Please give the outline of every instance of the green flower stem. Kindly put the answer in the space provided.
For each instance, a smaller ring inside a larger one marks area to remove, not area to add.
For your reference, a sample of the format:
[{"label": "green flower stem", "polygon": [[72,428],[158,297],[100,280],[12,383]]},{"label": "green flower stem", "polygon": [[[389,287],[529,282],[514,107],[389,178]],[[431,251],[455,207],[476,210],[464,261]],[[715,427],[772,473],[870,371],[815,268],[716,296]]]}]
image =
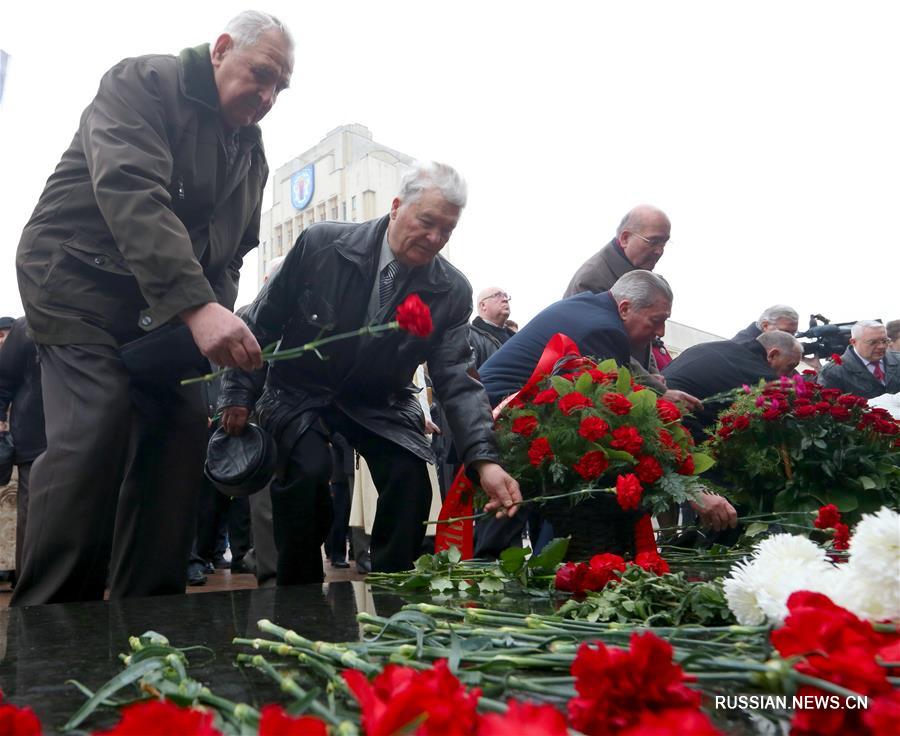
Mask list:
[{"label": "green flower stem", "polygon": [[[549,501],[580,496],[591,496],[603,493],[616,494],[616,488],[604,488],[600,489],[586,488],[560,494],[534,496],[512,504],[509,508],[517,506],[532,504],[543,504]],[[476,520],[487,517],[493,516],[494,512],[482,512],[480,513],[466,516],[452,517],[445,520],[427,520],[421,523],[425,525],[438,524],[452,524],[459,521],[472,520]]]},{"label": "green flower stem", "polygon": [[[271,362],[294,359],[308,352],[318,352],[318,349],[327,344],[341,340],[366,335],[373,335],[383,332],[399,329],[399,324],[396,320],[392,322],[380,325],[369,325],[355,330],[318,339],[297,347],[281,351],[272,350],[263,351],[262,358],[264,362]],[[184,385],[211,381],[225,373],[230,368],[223,368],[214,372],[193,378],[182,380],[179,384]]]},{"label": "green flower stem", "polygon": [[[302,700],[308,696],[308,692],[304,689],[291,677],[282,674],[261,655],[239,655],[239,661],[248,662],[275,681],[283,691],[298,700]],[[340,728],[342,733],[347,733],[345,722],[331,710],[314,698],[310,703],[309,708],[312,713],[321,718],[333,726]]]},{"label": "green flower stem", "polygon": [[207,687],[203,687],[196,698],[200,702],[210,706],[221,712],[229,714],[239,723],[254,726],[258,725],[260,717],[260,712],[256,709],[249,705],[244,703],[236,703],[220,697],[211,692]]}]

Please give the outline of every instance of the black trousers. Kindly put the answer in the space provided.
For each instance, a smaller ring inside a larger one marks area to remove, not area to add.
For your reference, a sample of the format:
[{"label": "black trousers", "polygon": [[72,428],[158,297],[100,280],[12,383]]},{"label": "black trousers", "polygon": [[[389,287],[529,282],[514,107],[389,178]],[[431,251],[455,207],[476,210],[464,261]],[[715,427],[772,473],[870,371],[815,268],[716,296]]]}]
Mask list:
[{"label": "black trousers", "polygon": [[28,515],[28,500],[32,462],[17,464],[18,474],[16,533],[16,545],[15,564],[16,576],[18,577],[22,568],[24,546]]},{"label": "black trousers", "polygon": [[[379,494],[371,539],[372,570],[393,572],[410,569],[414,560],[419,556],[431,501],[431,487],[425,462],[404,448],[371,432],[342,414],[333,411],[327,418],[329,428],[342,434],[366,461]],[[313,428],[304,433],[291,452],[284,479],[272,481],[271,491],[275,539],[279,554],[277,580],[279,585],[296,583],[319,582],[324,578],[321,549],[331,524],[328,486],[331,470],[326,436]]]},{"label": "black trousers", "polygon": [[80,600],[101,600],[108,576],[112,598],[184,593],[187,561],[194,532],[197,493],[200,487],[207,434],[206,410],[198,386],[166,388],[165,393],[134,387],[115,347],[100,345],[41,346],[37,347],[41,364],[47,443],[47,450],[33,463],[21,573],[10,605],[28,605]]}]

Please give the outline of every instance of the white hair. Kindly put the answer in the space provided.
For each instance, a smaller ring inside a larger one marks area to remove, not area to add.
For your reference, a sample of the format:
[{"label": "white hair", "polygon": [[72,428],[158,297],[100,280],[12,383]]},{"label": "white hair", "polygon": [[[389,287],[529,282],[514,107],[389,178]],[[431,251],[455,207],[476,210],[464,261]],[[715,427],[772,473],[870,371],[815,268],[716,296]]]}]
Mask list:
[{"label": "white hair", "polygon": [[670,284],[660,275],[647,270],[633,270],[621,276],[609,290],[617,304],[626,299],[637,311],[651,306],[661,297],[670,303],[674,300]]},{"label": "white hair", "polygon": [[861,339],[865,331],[865,330],[873,328],[884,328],[884,326],[881,322],[874,320],[862,320],[853,324],[851,328],[851,337],[856,340]]},{"label": "white hair", "polygon": [[784,318],[799,322],[799,316],[796,310],[789,306],[781,304],[777,304],[769,307],[762,312],[755,325],[762,330],[762,322],[773,323],[780,319]]},{"label": "white hair", "polygon": [[293,37],[284,23],[274,16],[263,12],[252,10],[247,10],[232,18],[227,24],[223,32],[230,35],[236,48],[240,48],[255,45],[262,34],[272,30],[280,31],[284,35],[290,46],[294,45]]},{"label": "white hair", "polygon": [[796,352],[801,354],[803,349],[801,344],[792,334],[779,330],[771,330],[760,334],[756,339],[767,351],[776,348],[785,353],[792,352]]},{"label": "white hair", "polygon": [[417,162],[401,178],[398,197],[402,203],[407,204],[415,201],[421,197],[425,190],[432,188],[438,189],[445,200],[451,204],[461,208],[465,207],[467,200],[467,184],[460,174],[449,165],[431,161]]}]

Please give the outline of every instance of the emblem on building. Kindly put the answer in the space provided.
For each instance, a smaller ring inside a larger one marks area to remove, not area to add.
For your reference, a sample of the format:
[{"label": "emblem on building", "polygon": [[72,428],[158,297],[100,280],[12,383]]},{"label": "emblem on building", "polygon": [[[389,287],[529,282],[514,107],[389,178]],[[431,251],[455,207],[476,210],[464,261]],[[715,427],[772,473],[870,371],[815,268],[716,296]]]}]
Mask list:
[{"label": "emblem on building", "polygon": [[308,206],[312,198],[314,192],[315,174],[314,165],[310,164],[291,176],[291,201],[294,209],[301,210]]}]

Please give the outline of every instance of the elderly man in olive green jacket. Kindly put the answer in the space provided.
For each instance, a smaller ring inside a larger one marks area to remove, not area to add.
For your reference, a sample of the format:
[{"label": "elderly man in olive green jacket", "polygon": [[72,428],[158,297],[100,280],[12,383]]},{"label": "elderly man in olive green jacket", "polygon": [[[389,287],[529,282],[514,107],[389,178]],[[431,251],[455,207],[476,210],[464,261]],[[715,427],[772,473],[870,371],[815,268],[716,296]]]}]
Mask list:
[{"label": "elderly man in olive green jacket", "polygon": [[283,23],[269,15],[249,10],[233,19],[213,43],[183,50],[179,56],[155,55],[125,59],[107,72],[23,232],[16,258],[19,285],[28,323],[41,357],[48,448],[34,464],[23,564],[12,603],[19,605],[102,598],[108,579],[112,598],[183,592],[206,440],[206,411],[196,387],[179,387],[177,377],[202,355],[220,365],[251,369],[261,366],[260,346],[241,320],[232,314],[242,257],[257,245],[262,195],[268,172],[258,124],[291,79],[294,43]]}]

